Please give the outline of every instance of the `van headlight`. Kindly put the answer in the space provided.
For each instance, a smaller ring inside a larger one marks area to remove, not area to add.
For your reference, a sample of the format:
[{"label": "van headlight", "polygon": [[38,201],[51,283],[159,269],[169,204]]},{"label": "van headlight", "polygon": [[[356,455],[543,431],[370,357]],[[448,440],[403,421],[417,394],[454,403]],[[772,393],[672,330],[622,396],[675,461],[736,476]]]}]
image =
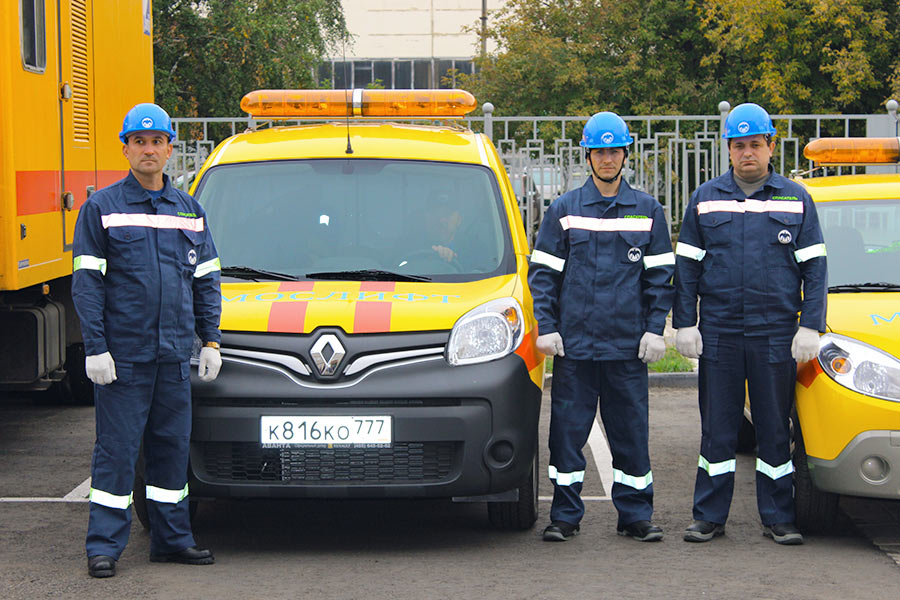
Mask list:
[{"label": "van headlight", "polygon": [[851,338],[835,334],[826,334],[821,336],[818,360],[824,371],[840,385],[863,394],[900,403],[900,360],[889,354],[875,347]]},{"label": "van headlight", "polygon": [[501,358],[513,352],[522,341],[524,334],[524,321],[522,308],[514,298],[508,297],[493,300],[474,308],[459,319],[452,329],[447,346],[445,358],[449,364],[455,366],[485,362]]}]

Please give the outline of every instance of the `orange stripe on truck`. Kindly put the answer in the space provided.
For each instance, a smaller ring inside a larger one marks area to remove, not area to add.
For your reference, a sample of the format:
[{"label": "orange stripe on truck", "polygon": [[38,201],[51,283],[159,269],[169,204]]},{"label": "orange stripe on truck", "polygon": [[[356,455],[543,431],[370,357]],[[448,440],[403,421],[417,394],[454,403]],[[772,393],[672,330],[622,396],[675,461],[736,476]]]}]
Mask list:
[{"label": "orange stripe on truck", "polygon": [[33,171],[16,171],[16,188],[17,216],[25,216],[60,211],[62,191],[71,191],[74,196],[74,209],[80,209],[87,199],[87,186],[94,186],[96,191],[127,176],[128,170],[100,170],[96,171],[74,170],[65,170],[65,190],[60,190],[60,172],[56,170],[35,170]]},{"label": "orange stripe on truck", "polygon": [[[303,333],[308,302],[302,301],[292,302],[271,302],[267,328],[268,332],[293,333]],[[308,282],[284,282],[279,284],[278,292],[313,291],[314,282]]]}]

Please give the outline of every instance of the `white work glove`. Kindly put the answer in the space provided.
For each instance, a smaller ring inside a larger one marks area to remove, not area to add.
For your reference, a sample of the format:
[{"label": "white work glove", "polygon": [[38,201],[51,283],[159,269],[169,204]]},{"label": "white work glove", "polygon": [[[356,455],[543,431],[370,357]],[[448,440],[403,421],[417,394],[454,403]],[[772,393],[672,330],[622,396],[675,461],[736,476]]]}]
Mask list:
[{"label": "white work glove", "polygon": [[818,354],[819,348],[819,335],[818,331],[806,327],[800,326],[793,339],[791,350],[792,356],[798,364],[806,362],[813,359]]},{"label": "white work glove", "polygon": [[200,351],[199,360],[198,375],[201,381],[208,382],[215,380],[219,373],[222,363],[220,353],[218,349],[210,347],[202,347]]},{"label": "white work glove", "polygon": [[86,356],[85,363],[85,368],[87,376],[94,384],[101,385],[106,385],[111,383],[117,379],[114,360],[108,351],[98,355]]},{"label": "white work glove", "polygon": [[543,335],[539,335],[536,341],[536,348],[542,353],[549,356],[565,356],[562,338],[558,331]]},{"label": "white work glove", "polygon": [[640,340],[638,356],[644,363],[648,363],[655,362],[662,359],[666,351],[666,345],[663,336],[649,332],[645,332]]},{"label": "white work glove", "polygon": [[689,327],[678,329],[676,333],[676,348],[680,354],[688,358],[696,359],[702,354],[703,346],[702,337],[697,326]]}]

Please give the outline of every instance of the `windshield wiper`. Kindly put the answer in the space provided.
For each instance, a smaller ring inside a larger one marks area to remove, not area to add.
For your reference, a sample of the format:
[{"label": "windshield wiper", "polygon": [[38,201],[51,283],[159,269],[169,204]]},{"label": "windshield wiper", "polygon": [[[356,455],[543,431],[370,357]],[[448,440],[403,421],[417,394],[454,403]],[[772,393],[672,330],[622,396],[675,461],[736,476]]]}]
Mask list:
[{"label": "windshield wiper", "polygon": [[882,291],[900,291],[900,284],[884,282],[866,282],[868,283],[845,284],[841,285],[831,286],[828,289],[829,292],[859,292]]},{"label": "windshield wiper", "polygon": [[358,270],[354,270],[306,273],[305,278],[312,279],[348,280],[371,281],[401,281],[406,282],[431,281],[431,277],[403,274],[389,271],[374,269],[362,269]]},{"label": "windshield wiper", "polygon": [[225,276],[230,276],[240,278],[251,279],[255,281],[262,279],[290,281],[298,281],[299,277],[295,275],[286,273],[275,272],[248,266],[228,266],[221,268],[221,274]]}]

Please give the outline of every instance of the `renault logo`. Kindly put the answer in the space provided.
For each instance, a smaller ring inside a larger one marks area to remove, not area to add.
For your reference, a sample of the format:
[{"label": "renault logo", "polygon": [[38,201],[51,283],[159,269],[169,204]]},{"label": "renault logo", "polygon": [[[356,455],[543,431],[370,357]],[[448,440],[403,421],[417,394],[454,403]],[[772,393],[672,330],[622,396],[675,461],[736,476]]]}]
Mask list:
[{"label": "renault logo", "polygon": [[333,375],[345,355],[345,351],[336,336],[329,334],[324,334],[313,345],[310,351],[311,356],[318,370],[321,375]]}]

